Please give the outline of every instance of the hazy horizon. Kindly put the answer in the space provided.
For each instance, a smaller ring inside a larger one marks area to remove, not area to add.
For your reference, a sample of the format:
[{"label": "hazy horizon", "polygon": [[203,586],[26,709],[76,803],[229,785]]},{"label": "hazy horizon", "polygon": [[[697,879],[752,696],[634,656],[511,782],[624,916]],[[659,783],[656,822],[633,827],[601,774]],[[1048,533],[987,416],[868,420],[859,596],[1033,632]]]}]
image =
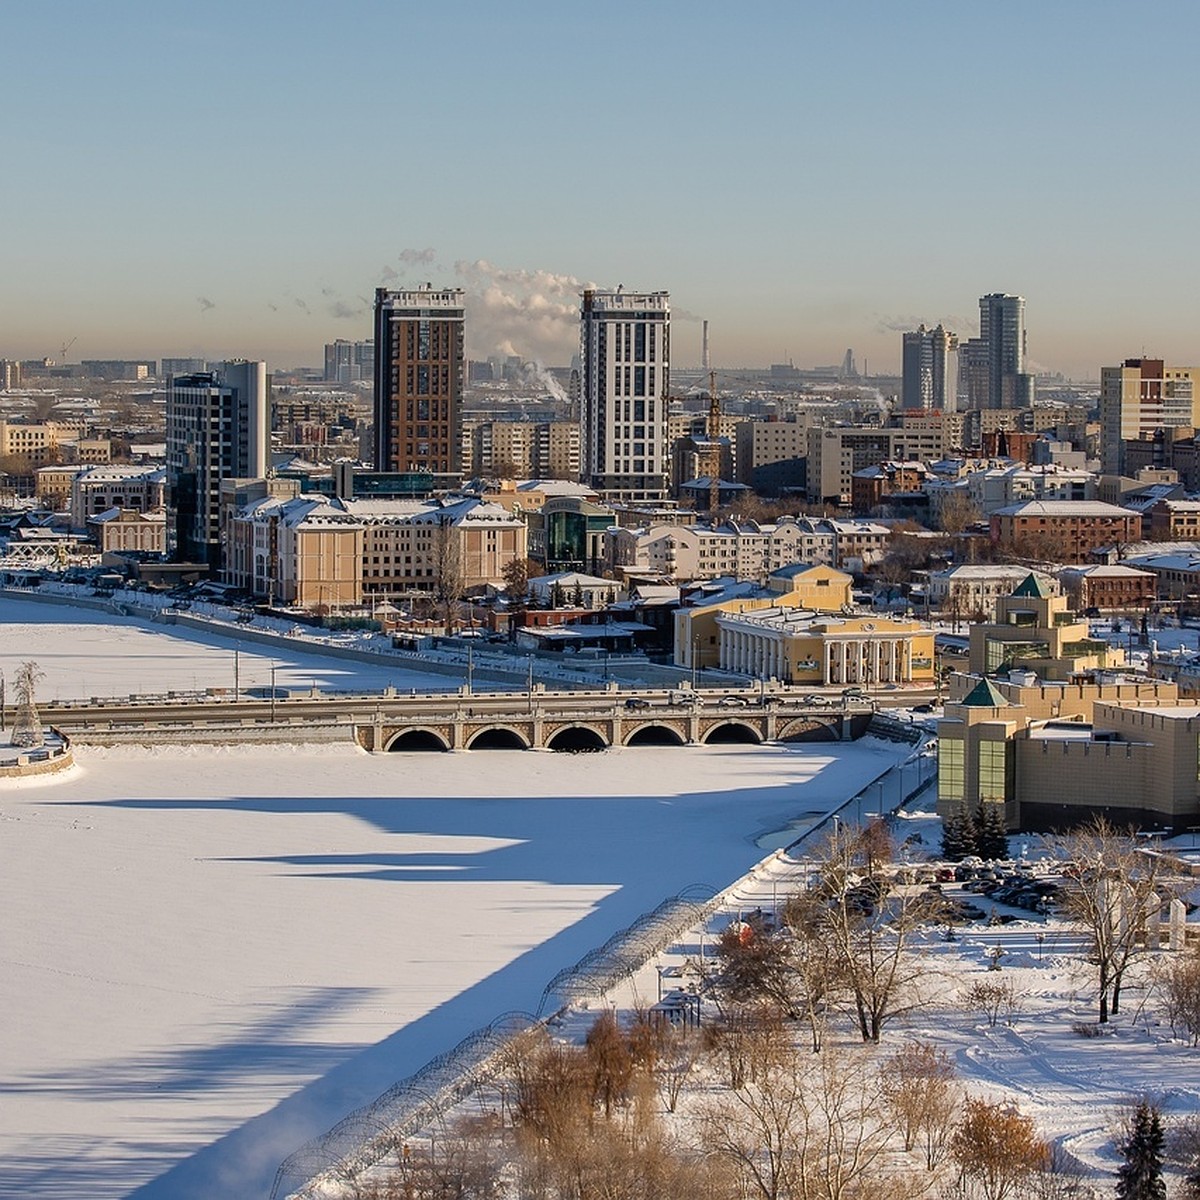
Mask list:
[{"label": "hazy horizon", "polygon": [[[370,337],[373,288],[431,283],[468,290],[468,356],[511,352],[550,364],[568,363],[577,341],[578,292],[585,284],[671,292],[675,366],[700,363],[700,318],[708,318],[714,366],[838,364],[848,347],[875,375],[899,372],[901,329],[941,321],[965,339],[978,331],[978,297],[1001,290],[1026,297],[1031,368],[1094,380],[1101,366],[1144,353],[1181,365],[1200,361],[1190,301],[1198,249],[1189,222],[1197,168],[1187,153],[1193,108],[1186,73],[1155,56],[1153,85],[1127,67],[1134,33],[1124,6],[1068,0],[1052,6],[1016,0],[1001,11],[937,0],[910,6],[680,3],[572,7],[536,0],[517,6],[409,6],[375,0],[249,5],[219,0],[183,9],[145,0],[86,5],[12,0],[4,7],[10,45],[22,47],[6,70],[8,199],[0,325],[0,358],[54,358],[74,338],[68,359],[240,355],[284,367],[319,364],[324,342]],[[1200,29],[1200,9],[1180,2],[1137,9],[1153,41],[1185,46]]]}]

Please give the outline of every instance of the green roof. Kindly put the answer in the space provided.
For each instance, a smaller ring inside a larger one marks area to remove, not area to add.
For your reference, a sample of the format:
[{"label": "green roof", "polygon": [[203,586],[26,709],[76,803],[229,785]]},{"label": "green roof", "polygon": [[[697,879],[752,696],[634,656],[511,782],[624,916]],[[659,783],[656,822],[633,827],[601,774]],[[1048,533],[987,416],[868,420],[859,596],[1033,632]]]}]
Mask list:
[{"label": "green roof", "polygon": [[1009,702],[988,679],[982,678],[976,686],[959,703],[965,706],[998,708],[1009,706]]},{"label": "green roof", "polygon": [[1051,595],[1043,586],[1035,574],[1031,572],[1010,595],[1017,597],[1047,598]]}]

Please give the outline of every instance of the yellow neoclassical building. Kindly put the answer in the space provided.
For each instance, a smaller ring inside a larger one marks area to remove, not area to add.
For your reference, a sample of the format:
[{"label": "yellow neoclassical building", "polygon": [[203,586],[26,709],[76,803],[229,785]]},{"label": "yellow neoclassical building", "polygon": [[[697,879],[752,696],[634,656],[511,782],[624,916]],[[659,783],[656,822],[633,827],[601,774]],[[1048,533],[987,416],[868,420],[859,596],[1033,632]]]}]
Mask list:
[{"label": "yellow neoclassical building", "polygon": [[919,622],[876,615],[836,617],[775,607],[748,612],[719,614],[716,621],[719,633],[719,664],[722,669],[763,678],[775,678],[785,682],[817,686],[856,685],[861,687],[934,681],[933,633]]},{"label": "yellow neoclassical building", "polygon": [[714,667],[758,677],[811,686],[854,685],[866,687],[891,683],[932,682],[934,678],[933,634],[917,621],[849,612],[851,577],[828,566],[792,568],[771,580],[771,594],[727,598],[708,605],[681,609],[676,615],[674,663],[681,666]]}]

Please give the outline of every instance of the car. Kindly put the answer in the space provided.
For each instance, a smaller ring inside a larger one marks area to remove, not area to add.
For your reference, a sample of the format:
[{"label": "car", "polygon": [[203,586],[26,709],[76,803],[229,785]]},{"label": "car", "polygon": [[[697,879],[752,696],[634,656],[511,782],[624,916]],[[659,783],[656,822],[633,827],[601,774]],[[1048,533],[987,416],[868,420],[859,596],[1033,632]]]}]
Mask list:
[{"label": "car", "polygon": [[934,712],[934,705],[927,703],[922,703],[924,704],[915,705],[912,711],[916,713],[926,714]]},{"label": "car", "polygon": [[802,697],[800,703],[804,705],[819,707],[827,706],[832,703],[831,699],[821,694],[810,694]]},{"label": "car", "polygon": [[846,698],[867,698],[867,693],[860,687],[848,687],[842,690],[841,695]]},{"label": "car", "polygon": [[625,708],[630,709],[644,709],[650,706],[649,702],[643,698],[634,696],[626,699],[624,703]]},{"label": "car", "polygon": [[733,695],[726,695],[717,702],[722,706],[731,707],[744,707],[748,705],[749,701],[744,697]]}]

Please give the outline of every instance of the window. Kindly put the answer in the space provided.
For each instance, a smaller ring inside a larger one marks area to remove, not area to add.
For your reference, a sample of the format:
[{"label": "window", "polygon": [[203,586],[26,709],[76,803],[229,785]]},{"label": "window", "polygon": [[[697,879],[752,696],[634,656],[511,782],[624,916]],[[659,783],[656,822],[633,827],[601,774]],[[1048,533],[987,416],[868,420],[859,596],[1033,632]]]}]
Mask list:
[{"label": "window", "polygon": [[1007,786],[1007,745],[1003,742],[984,741],[979,744],[978,753],[979,797],[981,802],[1002,803],[1006,800]]},{"label": "window", "polygon": [[938,754],[938,797],[940,801],[961,802],[965,799],[965,743],[960,740],[943,737],[939,739]]}]

